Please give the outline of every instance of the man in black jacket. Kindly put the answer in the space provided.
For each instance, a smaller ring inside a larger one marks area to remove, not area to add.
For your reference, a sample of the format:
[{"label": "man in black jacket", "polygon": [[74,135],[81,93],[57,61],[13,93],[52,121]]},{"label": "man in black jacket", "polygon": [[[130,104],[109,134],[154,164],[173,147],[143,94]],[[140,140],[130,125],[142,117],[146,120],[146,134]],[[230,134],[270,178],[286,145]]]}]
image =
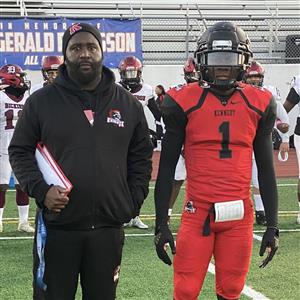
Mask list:
[{"label": "man in black jacket", "polygon": [[[79,274],[82,290],[83,300],[115,299],[117,282],[119,274],[124,236],[122,224],[139,214],[139,210],[148,193],[148,184],[150,179],[152,150],[147,125],[142,106],[131,94],[116,84],[113,73],[102,65],[103,56],[100,32],[90,24],[76,23],[66,30],[63,37],[63,51],[65,62],[59,67],[59,75],[53,83],[37,91],[28,99],[15,130],[9,149],[10,161],[24,191],[36,199],[37,204],[41,209],[47,233],[45,237],[41,218],[37,231],[37,249],[34,266],[34,299],[70,300],[75,298]],[[35,156],[35,150],[38,142],[44,143],[74,187],[68,195],[64,188],[47,184],[38,168]]]}]

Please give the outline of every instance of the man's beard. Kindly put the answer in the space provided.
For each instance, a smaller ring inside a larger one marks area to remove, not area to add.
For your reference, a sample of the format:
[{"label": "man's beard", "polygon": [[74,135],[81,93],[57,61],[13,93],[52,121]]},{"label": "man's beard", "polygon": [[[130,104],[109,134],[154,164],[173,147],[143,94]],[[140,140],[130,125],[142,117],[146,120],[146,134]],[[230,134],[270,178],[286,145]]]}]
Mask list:
[{"label": "man's beard", "polygon": [[[102,68],[102,59],[98,62],[83,61],[77,62],[72,62],[66,58],[66,62],[68,74],[71,79],[77,83],[81,85],[85,85],[90,83],[96,79],[94,78],[101,78]],[[90,72],[82,72],[80,68],[80,63],[91,63],[91,68]]]}]

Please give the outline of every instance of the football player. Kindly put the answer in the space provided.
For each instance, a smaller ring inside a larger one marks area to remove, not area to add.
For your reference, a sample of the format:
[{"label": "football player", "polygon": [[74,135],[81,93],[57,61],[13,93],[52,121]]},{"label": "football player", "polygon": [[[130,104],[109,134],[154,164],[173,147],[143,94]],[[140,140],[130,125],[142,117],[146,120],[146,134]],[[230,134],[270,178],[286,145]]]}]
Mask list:
[{"label": "football player", "polygon": [[34,85],[31,90],[31,93],[47,85],[52,83],[57,76],[58,74],[58,67],[63,63],[62,59],[58,56],[45,56],[42,61],[42,69],[41,69],[44,82]]},{"label": "football player", "polygon": [[[298,105],[299,109],[299,114],[300,112],[300,74],[299,74],[293,78],[290,91],[284,103],[284,107],[288,113],[289,112],[290,112],[294,106]],[[297,217],[297,223],[300,224],[300,113],[296,124],[296,125],[294,133],[294,143],[296,151],[296,153],[298,161],[299,172],[298,189],[298,197],[299,211]]]},{"label": "football player", "polygon": [[[142,77],[142,70],[143,66],[141,62],[137,57],[133,56],[128,56],[120,62],[119,67],[120,80],[119,84],[127,90],[137,98],[143,107],[150,131],[155,136],[156,128],[156,124],[160,122],[161,117],[161,113],[155,101],[153,89],[150,85],[143,82]],[[142,229],[147,229],[148,225],[144,224],[141,220],[139,215],[123,226],[130,227],[136,227]]]},{"label": "football player", "polygon": [[[172,263],[166,251],[166,244],[170,245],[174,259],[174,300],[194,300],[198,298],[210,262],[213,255],[216,268],[216,293],[219,300],[239,298],[244,286],[250,263],[253,237],[253,208],[250,191],[252,160],[252,151],[254,150],[258,169],[260,188],[263,198],[267,223],[267,228],[263,235],[259,255],[267,254],[260,267],[265,267],[272,259],[278,248],[279,233],[277,216],[278,208],[276,180],[273,163],[273,154],[271,134],[276,117],[276,104],[271,92],[239,82],[252,54],[249,38],[242,29],[229,22],[218,22],[206,30],[198,40],[195,54],[197,67],[200,76],[199,81],[167,91],[162,107],[164,120],[166,127],[155,191],[156,220],[155,237],[156,251],[160,259],[168,265]],[[183,143],[187,175],[185,203],[175,247],[173,238],[168,225],[168,208],[175,168]]]},{"label": "football player", "polygon": [[[279,147],[280,155],[284,156],[288,154],[289,148],[289,136],[288,132],[289,128],[289,119],[283,105],[280,101],[281,99],[279,91],[276,87],[269,85],[264,85],[264,75],[265,71],[263,67],[260,63],[256,61],[252,61],[244,76],[244,82],[263,88],[268,89],[273,95],[276,101],[277,105],[276,113],[278,121],[276,125],[273,130],[274,134],[278,133],[282,141]],[[263,204],[259,189],[258,179],[257,168],[254,155],[253,154],[252,174],[253,194],[254,201],[255,207],[255,213],[256,223],[259,225],[266,225],[265,213]]]},{"label": "football player", "polygon": [[[9,161],[8,152],[8,147],[13,134],[15,125],[22,111],[22,109],[28,96],[28,91],[30,87],[30,82],[27,80],[26,75],[23,71],[20,66],[12,64],[5,64],[0,70],[0,152],[0,229],[1,233],[3,230],[3,224],[2,220],[6,197],[6,192],[9,186],[10,179],[13,174]],[[34,232],[34,228],[28,223],[29,207],[29,198],[21,189],[14,175],[16,194],[16,201],[18,208],[19,217],[18,230],[30,233]]]}]

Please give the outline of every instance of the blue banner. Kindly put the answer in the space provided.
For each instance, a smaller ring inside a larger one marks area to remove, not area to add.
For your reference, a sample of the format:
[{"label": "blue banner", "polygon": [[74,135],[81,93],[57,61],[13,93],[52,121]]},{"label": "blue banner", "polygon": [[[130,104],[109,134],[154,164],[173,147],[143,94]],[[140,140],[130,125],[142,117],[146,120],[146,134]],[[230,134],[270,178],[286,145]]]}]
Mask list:
[{"label": "blue banner", "polygon": [[104,64],[109,67],[118,67],[120,61],[127,56],[132,55],[136,56],[142,61],[142,52],[141,19],[127,20],[105,19],[80,19],[58,18],[45,19],[31,18],[0,18],[0,66],[10,63],[20,65],[23,69],[36,70],[40,70],[43,56],[54,55],[62,55],[62,37],[64,32],[71,24],[81,22],[88,23],[97,27],[100,31],[102,38],[104,57]]}]

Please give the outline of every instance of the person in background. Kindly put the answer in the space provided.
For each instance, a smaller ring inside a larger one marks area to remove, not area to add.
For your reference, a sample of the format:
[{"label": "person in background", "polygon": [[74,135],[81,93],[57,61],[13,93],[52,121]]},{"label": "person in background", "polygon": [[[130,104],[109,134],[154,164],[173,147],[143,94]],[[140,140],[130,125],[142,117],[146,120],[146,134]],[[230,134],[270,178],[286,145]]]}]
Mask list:
[{"label": "person in background", "polygon": [[[75,299],[79,277],[82,291],[82,298],[92,300],[100,299],[115,300],[120,270],[124,235],[123,224],[139,214],[140,208],[148,193],[148,188],[152,167],[152,147],[142,106],[132,95],[116,84],[113,72],[104,66],[101,34],[97,28],[85,23],[74,23],[64,33],[62,43],[64,62],[59,68],[59,74],[54,82],[38,90],[28,98],[17,124],[9,148],[9,156],[12,167],[24,191],[34,198],[42,211],[38,218],[37,238],[34,250],[34,299],[68,300]],[[37,143],[44,144],[73,186],[71,192],[60,186],[47,184],[38,168],[35,153]]]},{"label": "person in background", "polygon": [[10,179],[13,174],[16,192],[16,201],[19,215],[18,230],[29,233],[33,233],[34,229],[30,224],[28,220],[29,216],[29,198],[26,193],[23,192],[18,181],[12,172],[12,169],[9,161],[8,148],[10,142],[16,125],[28,96],[29,96],[28,91],[30,88],[30,82],[27,78],[25,73],[20,66],[13,64],[6,64],[0,68],[0,232],[3,232],[3,215],[6,199],[6,193],[9,186]]},{"label": "person in background", "polygon": [[[249,67],[246,71],[243,79],[245,83],[251,84],[255,86],[269,90],[272,94],[277,103],[276,114],[278,122],[276,122],[273,131],[274,135],[279,135],[282,142],[281,142],[279,147],[280,155],[284,156],[288,154],[289,148],[289,136],[288,132],[289,128],[289,119],[287,114],[281,102],[281,97],[279,91],[276,87],[269,85],[264,85],[264,77],[265,71],[263,67],[260,63],[256,61],[252,61]],[[263,203],[259,188],[258,178],[257,167],[254,154],[253,155],[252,172],[253,194],[254,201],[255,207],[255,214],[256,224],[261,225],[266,225],[266,221]]]},{"label": "person in background", "polygon": [[[194,300],[198,298],[212,256],[214,256],[217,300],[238,299],[244,287],[250,263],[253,239],[253,207],[250,189],[252,161],[252,151],[254,150],[258,169],[260,188],[263,198],[267,223],[267,227],[263,235],[259,255],[267,254],[260,266],[265,267],[272,259],[278,248],[279,231],[278,227],[278,199],[275,173],[273,163],[273,152],[271,134],[276,117],[276,102],[269,91],[238,82],[246,68],[252,55],[249,38],[241,28],[229,22],[219,22],[208,28],[198,40],[195,53],[197,68],[200,76],[199,81],[172,89],[167,92],[162,106],[163,116],[166,127],[155,190],[156,224],[154,240],[158,257],[166,264],[171,265],[171,260],[166,251],[168,243],[174,255],[174,300]],[[168,225],[168,209],[175,169],[183,144],[187,174],[185,202],[175,247],[174,240]]]},{"label": "person in background", "polygon": [[195,61],[193,57],[189,57],[185,63],[185,64],[183,68],[184,74],[184,78],[187,84],[190,83],[197,82],[198,80],[198,74],[197,74]]},{"label": "person in background", "polygon": [[[143,106],[151,136],[155,140],[157,141],[156,126],[158,122],[160,122],[161,117],[161,113],[158,108],[156,104],[153,92],[153,88],[148,84],[143,82],[142,75],[142,70],[143,66],[141,62],[137,57],[133,56],[128,56],[122,60],[119,64],[119,68],[120,80],[119,84],[133,95]],[[137,216],[128,223],[124,224],[125,227],[136,227],[140,229],[148,229],[148,225],[142,222],[139,216]]]},{"label": "person in background", "polygon": [[31,89],[31,93],[32,93],[41,88],[49,84],[53,83],[58,74],[58,69],[59,67],[63,62],[60,56],[45,56],[42,61],[42,65],[41,69],[44,82],[34,85]]},{"label": "person in background", "polygon": [[[162,118],[158,121],[157,119],[156,122],[156,148],[153,150],[161,151],[161,142],[163,138],[163,122]],[[155,101],[160,111],[161,107],[165,93],[165,90],[163,86],[161,85],[157,85],[155,88],[155,94],[157,95],[157,99],[156,97]]]},{"label": "person in background", "polygon": [[155,100],[158,107],[160,110],[163,100],[164,96],[166,93],[164,88],[163,85],[157,85],[155,88],[155,93],[157,96],[157,98]]},{"label": "person in background", "polygon": [[[298,75],[294,77],[292,81],[290,90],[283,105],[284,105],[285,110],[289,113],[297,104],[300,112],[300,74],[298,74]],[[297,215],[297,223],[300,224],[300,114],[299,114],[296,125],[294,133],[294,144],[295,146],[298,163],[299,172],[298,187],[298,199],[299,211]]]}]

